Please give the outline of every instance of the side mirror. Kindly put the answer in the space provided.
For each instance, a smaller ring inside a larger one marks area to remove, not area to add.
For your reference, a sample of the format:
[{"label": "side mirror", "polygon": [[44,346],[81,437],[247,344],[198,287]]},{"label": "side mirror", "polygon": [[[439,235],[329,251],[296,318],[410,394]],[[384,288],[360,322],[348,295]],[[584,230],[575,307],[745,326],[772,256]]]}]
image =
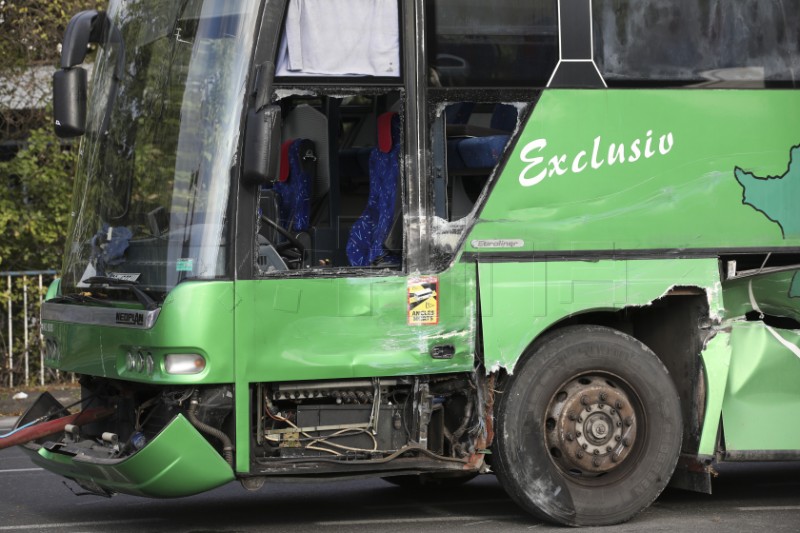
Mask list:
[{"label": "side mirror", "polygon": [[61,70],[55,73],[53,80],[54,129],[57,136],[64,138],[77,137],[85,133],[87,106],[87,72],[77,65],[82,64],[86,57],[89,43],[100,43],[108,26],[108,19],[105,13],[91,10],[78,13],[71,19],[66,29],[62,46]]},{"label": "side mirror", "polygon": [[86,129],[87,99],[87,71],[80,67],[69,68],[55,72],[53,80],[54,91],[53,98],[54,129],[57,137],[68,138],[77,137],[83,135]]},{"label": "side mirror", "polygon": [[269,105],[258,111],[252,111],[248,113],[245,131],[242,180],[246,185],[258,185],[267,184],[277,180],[279,167],[281,132],[281,111],[278,105]]}]

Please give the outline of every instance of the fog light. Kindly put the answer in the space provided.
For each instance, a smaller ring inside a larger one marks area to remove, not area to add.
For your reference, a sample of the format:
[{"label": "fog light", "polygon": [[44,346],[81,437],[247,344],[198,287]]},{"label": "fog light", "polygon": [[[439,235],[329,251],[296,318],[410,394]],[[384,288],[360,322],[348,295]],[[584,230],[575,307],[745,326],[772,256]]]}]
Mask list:
[{"label": "fog light", "polygon": [[206,366],[206,362],[202,355],[196,354],[170,354],[165,357],[165,369],[168,374],[187,375],[202,373]]}]

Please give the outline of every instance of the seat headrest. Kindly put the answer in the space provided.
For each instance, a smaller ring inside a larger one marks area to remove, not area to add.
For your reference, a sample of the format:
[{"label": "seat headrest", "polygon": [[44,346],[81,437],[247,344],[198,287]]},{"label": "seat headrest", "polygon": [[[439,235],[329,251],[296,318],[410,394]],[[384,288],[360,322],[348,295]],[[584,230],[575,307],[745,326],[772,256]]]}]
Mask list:
[{"label": "seat headrest", "polygon": [[399,114],[395,112],[382,113],[378,118],[378,146],[381,152],[389,153],[395,145],[399,142],[400,132],[400,125]]},{"label": "seat headrest", "polygon": [[295,140],[291,139],[286,141],[282,143],[281,150],[280,168],[279,179],[280,182],[285,182],[288,180],[290,172],[289,154],[289,150]]}]

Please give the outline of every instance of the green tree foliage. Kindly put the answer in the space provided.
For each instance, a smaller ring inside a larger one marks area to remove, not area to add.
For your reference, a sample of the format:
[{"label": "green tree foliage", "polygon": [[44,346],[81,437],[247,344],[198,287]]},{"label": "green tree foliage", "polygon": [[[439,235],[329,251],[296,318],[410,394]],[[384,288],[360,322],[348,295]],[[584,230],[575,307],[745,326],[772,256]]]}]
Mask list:
[{"label": "green tree foliage", "polygon": [[[60,43],[65,29],[72,15],[84,9],[101,8],[103,3],[96,0],[0,0],[0,90],[0,138],[9,147],[16,145],[20,147],[14,158],[0,164],[0,270],[43,269],[59,268],[70,203],[75,153],[71,146],[62,144],[51,132],[47,103],[51,91],[49,70],[57,65]],[[40,100],[29,95],[41,95]]]},{"label": "green tree foliage", "polygon": [[0,270],[20,270],[60,268],[60,258],[63,252],[65,235],[69,219],[70,200],[72,192],[72,171],[74,164],[74,153],[68,147],[64,147],[49,129],[40,128],[30,132],[26,145],[10,162],[0,163],[0,179],[9,185],[0,198]]},{"label": "green tree foliage", "polygon": [[[14,158],[0,163],[0,271],[17,270],[60,269],[70,210],[76,145],[64,145],[52,132],[48,106],[52,75],[59,59],[59,45],[71,16],[82,10],[102,7],[105,2],[94,0],[0,0],[0,132],[1,154],[7,159],[18,148]],[[13,278],[11,293],[7,292],[6,277],[1,280],[0,295],[3,329],[0,335],[0,384],[7,385],[13,372],[15,385],[23,381],[24,342],[23,285],[27,286],[29,346],[31,380],[38,374],[39,338],[36,321],[38,314],[38,286],[36,278]],[[9,340],[5,326],[5,310],[9,296],[12,300],[14,369],[10,372]]]},{"label": "green tree foliage", "polygon": [[29,130],[47,124],[45,108],[49,99],[51,79],[48,69],[56,66],[59,58],[59,46],[66,27],[72,15],[84,9],[100,8],[105,2],[95,0],[0,0],[0,99],[0,136],[4,140],[25,138]]},{"label": "green tree foliage", "polygon": [[33,64],[54,63],[59,57],[58,48],[66,26],[73,14],[86,9],[101,9],[105,2],[94,0],[0,0],[0,57],[4,58],[4,68],[13,67],[22,67]]}]

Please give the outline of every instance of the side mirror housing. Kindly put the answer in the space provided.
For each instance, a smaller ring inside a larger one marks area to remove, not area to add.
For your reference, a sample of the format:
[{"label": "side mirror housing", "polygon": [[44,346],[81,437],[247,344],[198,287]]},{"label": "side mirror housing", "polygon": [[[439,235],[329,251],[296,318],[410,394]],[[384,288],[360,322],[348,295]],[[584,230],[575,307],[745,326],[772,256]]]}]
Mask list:
[{"label": "side mirror housing", "polygon": [[57,136],[64,138],[78,137],[85,133],[87,109],[87,71],[78,66],[85,61],[89,43],[101,43],[104,33],[108,27],[108,19],[105,13],[91,10],[78,13],[72,17],[66,29],[62,45],[61,70],[55,73],[53,80],[54,129]]},{"label": "side mirror housing", "polygon": [[278,177],[280,154],[281,128],[281,111],[278,105],[268,105],[257,111],[252,110],[248,113],[245,131],[242,177],[243,182],[248,185],[263,185],[275,181]]},{"label": "side mirror housing", "polygon": [[54,90],[53,99],[54,129],[57,136],[64,138],[78,137],[84,134],[86,129],[87,99],[87,71],[79,66],[68,69],[62,69],[54,74],[53,82]]}]

